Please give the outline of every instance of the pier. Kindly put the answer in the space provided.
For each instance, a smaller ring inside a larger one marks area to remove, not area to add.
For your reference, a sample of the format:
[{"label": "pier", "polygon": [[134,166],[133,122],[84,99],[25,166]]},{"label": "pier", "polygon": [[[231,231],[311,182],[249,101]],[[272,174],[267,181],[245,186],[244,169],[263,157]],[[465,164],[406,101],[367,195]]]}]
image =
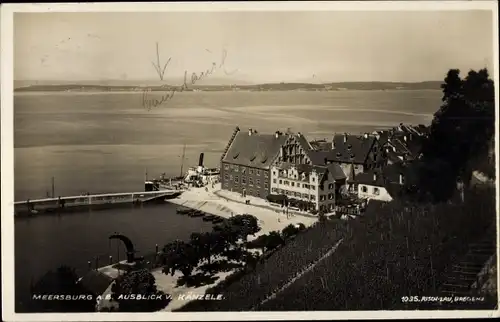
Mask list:
[{"label": "pier", "polygon": [[153,202],[162,202],[166,199],[173,198],[181,194],[184,190],[162,190],[158,191],[134,192],[99,194],[72,196],[29,200],[14,202],[14,211],[16,216],[23,215],[34,215],[38,213],[42,213],[81,209],[88,209],[101,208],[107,206],[133,204],[141,204]]}]

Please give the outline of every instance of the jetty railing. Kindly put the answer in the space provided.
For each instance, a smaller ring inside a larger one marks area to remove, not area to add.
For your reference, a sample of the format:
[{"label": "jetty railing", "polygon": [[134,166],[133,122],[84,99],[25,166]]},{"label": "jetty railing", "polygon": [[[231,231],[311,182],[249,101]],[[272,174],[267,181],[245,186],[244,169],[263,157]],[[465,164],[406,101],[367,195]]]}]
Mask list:
[{"label": "jetty railing", "polygon": [[87,195],[69,196],[63,196],[55,198],[49,198],[20,201],[14,202],[14,207],[27,206],[36,206],[36,208],[45,208],[86,205],[113,203],[130,203],[136,201],[144,202],[156,198],[182,192],[182,190],[159,190],[161,191],[137,192],[111,193]]}]

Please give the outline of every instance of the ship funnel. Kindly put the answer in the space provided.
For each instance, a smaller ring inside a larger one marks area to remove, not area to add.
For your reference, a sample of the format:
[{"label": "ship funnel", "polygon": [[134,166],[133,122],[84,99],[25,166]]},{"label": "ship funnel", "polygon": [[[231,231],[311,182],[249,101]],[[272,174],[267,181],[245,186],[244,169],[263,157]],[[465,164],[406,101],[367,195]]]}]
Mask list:
[{"label": "ship funnel", "polygon": [[199,160],[199,166],[202,167],[203,167],[204,155],[204,153],[200,153]]}]

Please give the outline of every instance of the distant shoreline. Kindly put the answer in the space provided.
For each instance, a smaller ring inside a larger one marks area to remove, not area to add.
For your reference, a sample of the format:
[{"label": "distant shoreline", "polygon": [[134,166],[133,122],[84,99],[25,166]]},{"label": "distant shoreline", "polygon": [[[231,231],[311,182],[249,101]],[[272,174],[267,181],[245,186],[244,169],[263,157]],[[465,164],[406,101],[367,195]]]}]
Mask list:
[{"label": "distant shoreline", "polygon": [[[376,82],[360,82],[338,83],[319,84],[299,83],[284,83],[249,85],[193,85],[184,90],[196,92],[201,91],[205,92],[216,91],[248,91],[252,92],[273,91],[341,91],[364,90],[386,91],[415,90],[440,90],[442,82],[436,81],[428,81],[430,82],[410,83]],[[15,88],[14,92],[18,93],[25,92],[56,92],[79,93],[107,93],[111,92],[124,93],[141,93],[145,91],[156,92],[162,92],[174,90],[180,86],[174,85],[152,86],[139,86],[79,84],[66,84],[64,85],[33,85]]]}]

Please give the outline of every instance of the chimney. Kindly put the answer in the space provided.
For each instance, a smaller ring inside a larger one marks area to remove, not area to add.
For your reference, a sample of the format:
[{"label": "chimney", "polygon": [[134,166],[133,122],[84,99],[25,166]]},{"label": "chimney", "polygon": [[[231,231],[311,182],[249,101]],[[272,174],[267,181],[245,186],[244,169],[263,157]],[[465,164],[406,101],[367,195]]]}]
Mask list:
[{"label": "chimney", "polygon": [[248,135],[251,136],[253,132],[254,131],[250,128],[248,131]]},{"label": "chimney", "polygon": [[279,136],[279,131],[276,131],[275,134],[275,135],[276,140]]},{"label": "chimney", "polygon": [[374,173],[373,176],[373,181],[376,181],[377,179],[377,173]]},{"label": "chimney", "polygon": [[348,142],[347,141],[347,133],[344,133],[344,143]]},{"label": "chimney", "polygon": [[399,177],[399,184],[403,185],[401,184],[403,184],[403,180],[404,180],[403,174],[400,174]]},{"label": "chimney", "polygon": [[335,141],[333,137],[332,141],[332,145],[331,143],[332,149],[332,150],[335,149]]}]

